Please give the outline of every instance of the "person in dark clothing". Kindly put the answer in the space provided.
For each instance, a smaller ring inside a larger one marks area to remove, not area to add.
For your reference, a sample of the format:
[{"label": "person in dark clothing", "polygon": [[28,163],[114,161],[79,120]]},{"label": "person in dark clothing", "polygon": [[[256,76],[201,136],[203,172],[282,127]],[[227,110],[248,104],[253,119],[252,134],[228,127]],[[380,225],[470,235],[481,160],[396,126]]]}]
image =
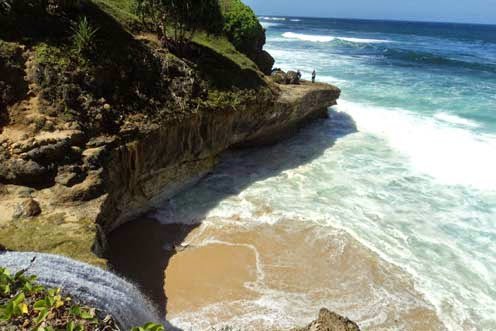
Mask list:
[{"label": "person in dark clothing", "polygon": [[312,83],[315,83],[316,73],[315,68],[312,73]]}]

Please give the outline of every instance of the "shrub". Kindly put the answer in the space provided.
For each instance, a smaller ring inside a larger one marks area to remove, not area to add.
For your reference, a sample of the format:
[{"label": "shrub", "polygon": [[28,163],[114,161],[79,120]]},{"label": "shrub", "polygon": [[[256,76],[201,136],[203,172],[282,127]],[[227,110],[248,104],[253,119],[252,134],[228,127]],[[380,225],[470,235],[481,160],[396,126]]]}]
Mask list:
[{"label": "shrub", "polygon": [[263,43],[264,30],[252,9],[244,4],[239,0],[222,0],[221,8],[223,9],[225,23],[224,24],[224,31],[229,39],[239,51],[249,55],[257,52]]},{"label": "shrub", "polygon": [[98,31],[98,28],[93,27],[88,21],[86,17],[82,17],[79,21],[75,28],[73,29],[74,33],[73,38],[74,46],[77,53],[81,55],[88,55],[94,50],[95,44],[95,36]]}]

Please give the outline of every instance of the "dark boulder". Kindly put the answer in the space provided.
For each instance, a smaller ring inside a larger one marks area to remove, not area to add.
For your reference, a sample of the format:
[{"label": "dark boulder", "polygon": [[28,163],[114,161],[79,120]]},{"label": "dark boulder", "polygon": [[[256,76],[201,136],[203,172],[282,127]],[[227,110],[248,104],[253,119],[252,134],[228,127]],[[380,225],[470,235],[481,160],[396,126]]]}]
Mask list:
[{"label": "dark boulder", "polygon": [[286,84],[286,74],[284,71],[280,70],[274,70],[271,75],[272,78],[274,82],[281,84]]},{"label": "dark boulder", "polygon": [[288,71],[286,74],[286,84],[298,85],[300,82],[300,77],[297,72],[293,71]]},{"label": "dark boulder", "polygon": [[286,73],[283,71],[279,69],[275,70],[273,70],[271,76],[274,82],[281,84],[291,84],[296,85],[300,84],[300,77],[297,72],[293,71],[289,71]]},{"label": "dark boulder", "polygon": [[31,187],[38,186],[43,186],[45,181],[49,179],[49,169],[32,160],[26,160],[18,158],[12,158],[5,160],[0,160],[2,164],[0,168],[0,181],[18,185],[26,185]]},{"label": "dark boulder", "polygon": [[275,61],[273,57],[266,51],[265,50],[261,50],[253,57],[254,61],[262,72],[267,75],[270,75]]}]

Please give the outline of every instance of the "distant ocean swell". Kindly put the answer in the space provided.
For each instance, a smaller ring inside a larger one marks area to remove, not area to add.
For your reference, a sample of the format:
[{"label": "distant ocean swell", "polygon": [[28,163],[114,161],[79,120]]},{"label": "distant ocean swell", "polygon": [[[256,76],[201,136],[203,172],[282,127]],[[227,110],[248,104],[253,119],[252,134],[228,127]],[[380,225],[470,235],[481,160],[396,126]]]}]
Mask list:
[{"label": "distant ocean swell", "polygon": [[[470,62],[427,52],[396,48],[389,46],[395,42],[388,40],[349,37],[343,37],[324,35],[303,34],[291,32],[284,32],[281,37],[295,40],[311,42],[326,43],[333,42],[344,46],[349,45],[353,47],[357,45],[364,50],[369,50],[373,53],[393,61],[401,61],[407,63],[413,64],[417,63],[422,65],[439,66],[448,66],[456,68],[461,68],[484,71],[492,73],[496,73],[496,64],[484,63],[480,63],[475,57],[474,62]],[[386,46],[376,44],[388,44]],[[268,27],[269,25],[263,24]]]}]

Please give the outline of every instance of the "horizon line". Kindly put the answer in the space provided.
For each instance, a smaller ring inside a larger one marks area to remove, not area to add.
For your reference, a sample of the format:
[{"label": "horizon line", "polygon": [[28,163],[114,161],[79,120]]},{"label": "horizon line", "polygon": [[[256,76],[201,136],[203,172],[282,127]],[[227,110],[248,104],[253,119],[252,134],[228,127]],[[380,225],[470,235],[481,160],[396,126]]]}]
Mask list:
[{"label": "horizon line", "polygon": [[332,19],[353,20],[376,21],[404,22],[411,23],[425,23],[448,24],[473,25],[496,26],[496,22],[494,23],[467,22],[443,21],[438,21],[410,19],[397,19],[375,18],[371,18],[349,17],[336,17],[324,16],[320,17],[316,16],[298,16],[274,14],[260,14],[256,13],[256,17],[266,17],[289,18],[299,18],[322,19]]}]

